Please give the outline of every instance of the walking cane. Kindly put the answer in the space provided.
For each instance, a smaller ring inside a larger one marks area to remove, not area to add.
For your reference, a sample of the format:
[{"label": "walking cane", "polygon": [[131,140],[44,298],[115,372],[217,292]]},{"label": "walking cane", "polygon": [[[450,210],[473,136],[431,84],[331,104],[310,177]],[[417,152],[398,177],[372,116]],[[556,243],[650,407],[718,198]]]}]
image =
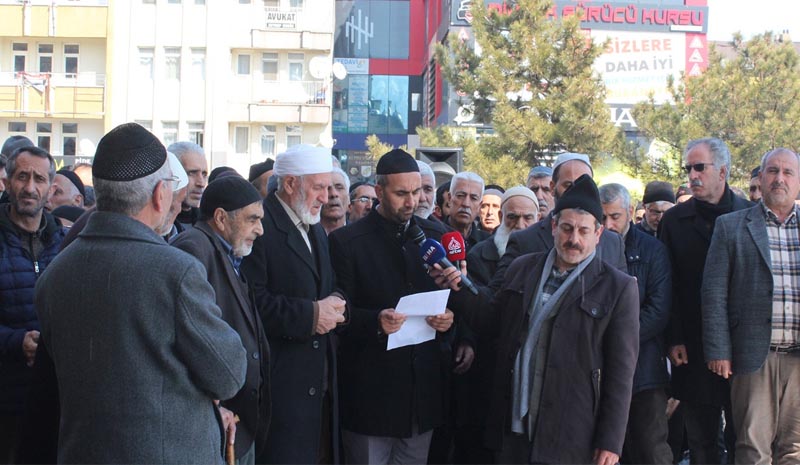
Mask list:
[{"label": "walking cane", "polygon": [[[235,451],[233,443],[229,443],[226,439],[227,446],[226,447],[226,453],[227,465],[236,465]],[[234,417],[234,423],[239,423],[240,419],[237,414]]]}]

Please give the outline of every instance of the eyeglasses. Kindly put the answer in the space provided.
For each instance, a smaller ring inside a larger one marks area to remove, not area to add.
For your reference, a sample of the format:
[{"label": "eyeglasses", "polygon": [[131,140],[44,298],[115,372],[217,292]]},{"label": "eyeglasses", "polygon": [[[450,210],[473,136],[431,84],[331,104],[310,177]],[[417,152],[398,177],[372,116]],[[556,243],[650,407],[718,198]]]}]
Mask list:
[{"label": "eyeglasses", "polygon": [[367,203],[367,202],[374,203],[374,201],[379,200],[375,197],[362,196],[357,198],[353,199],[354,202]]},{"label": "eyeglasses", "polygon": [[714,166],[714,164],[712,163],[697,163],[695,164],[688,164],[683,167],[686,173],[690,174],[692,169],[693,169],[697,172],[703,172],[707,166]]},{"label": "eyeglasses", "polygon": [[180,178],[174,175],[170,176],[172,177],[162,178],[162,181],[169,181],[173,182],[178,183],[180,182]]}]

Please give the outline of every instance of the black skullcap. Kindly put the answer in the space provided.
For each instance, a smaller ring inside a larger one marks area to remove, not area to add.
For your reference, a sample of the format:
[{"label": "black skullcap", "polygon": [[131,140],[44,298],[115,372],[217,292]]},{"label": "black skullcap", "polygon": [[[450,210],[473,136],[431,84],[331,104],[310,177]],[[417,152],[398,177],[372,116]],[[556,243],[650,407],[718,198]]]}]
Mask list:
[{"label": "black skullcap", "polygon": [[60,169],[55,173],[60,174],[68,178],[73,185],[77,188],[85,200],[86,194],[85,187],[82,181],[79,176],[72,171],[64,169]]},{"label": "black skullcap", "polygon": [[598,189],[594,181],[587,173],[579,177],[559,198],[556,202],[553,213],[555,214],[565,209],[579,208],[593,215],[599,222],[603,223],[603,212]]},{"label": "black skullcap", "polygon": [[408,153],[400,149],[395,149],[381,156],[377,164],[376,174],[381,175],[397,174],[398,173],[419,172],[419,167],[414,158]]},{"label": "black skullcap", "polygon": [[221,167],[214,168],[209,175],[208,180],[209,184],[219,177],[220,174],[224,172],[231,171],[235,172],[235,169],[227,166],[219,166]]},{"label": "black skullcap", "polygon": [[760,166],[758,166],[751,170],[751,179],[754,178],[758,177],[760,174]]},{"label": "black skullcap", "polygon": [[273,169],[274,165],[274,160],[268,158],[266,161],[252,165],[251,166],[249,172],[248,181],[252,182],[260,176],[265,173]]},{"label": "black skullcap", "polygon": [[68,205],[63,205],[56,208],[51,212],[54,217],[66,219],[74,224],[77,220],[85,211],[84,209],[76,206]]},{"label": "black skullcap", "polygon": [[4,143],[0,150],[0,154],[4,155],[6,157],[10,157],[18,148],[25,147],[36,146],[31,140],[24,136],[19,135],[15,135],[8,138]]},{"label": "black skullcap", "polygon": [[351,193],[351,194],[359,187],[368,183],[364,181],[359,181],[355,183],[354,183],[350,186],[349,193]]},{"label": "black skullcap", "polygon": [[253,203],[263,201],[258,191],[251,183],[240,176],[226,176],[209,183],[202,195],[200,205],[200,210],[203,218],[206,219],[213,217],[214,212],[217,208],[221,208],[227,212],[234,211],[247,206]]},{"label": "black skullcap", "polygon": [[143,127],[135,123],[126,123],[113,129],[101,138],[98,144],[92,167],[92,176],[100,179],[110,181],[131,181],[145,177],[158,171],[167,161],[167,151],[161,142],[151,133]]},{"label": "black skullcap", "polygon": [[669,182],[657,181],[649,182],[645,188],[642,203],[647,204],[658,201],[666,201],[674,204],[676,201],[672,186]]}]

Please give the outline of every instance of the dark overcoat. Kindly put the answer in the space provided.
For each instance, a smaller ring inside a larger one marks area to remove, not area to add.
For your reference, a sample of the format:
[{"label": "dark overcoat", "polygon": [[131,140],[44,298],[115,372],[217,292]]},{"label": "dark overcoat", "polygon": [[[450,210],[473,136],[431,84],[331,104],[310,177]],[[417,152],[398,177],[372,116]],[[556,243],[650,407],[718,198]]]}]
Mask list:
[{"label": "dark overcoat", "polygon": [[[729,393],[728,381],[708,370],[704,358],[702,335],[701,289],[706,258],[712,235],[712,226],[696,212],[696,199],[692,198],[671,208],[665,213],[659,226],[659,238],[667,247],[672,268],[672,304],[667,335],[667,346],[673,346],[682,344],[686,346],[688,363],[679,367],[673,367],[671,384],[673,397],[697,403],[711,405],[723,405],[728,401]],[[733,194],[732,211],[741,210],[753,204]],[[730,195],[727,188],[726,195]]]},{"label": "dark overcoat", "polygon": [[[553,323],[531,456],[532,463],[591,463],[594,449],[601,449],[621,454],[626,428],[639,343],[638,292],[635,279],[595,257],[566,292]],[[486,430],[486,446],[499,451],[503,446],[503,437],[510,429],[513,369],[517,355],[527,337],[529,326],[529,310],[535,295],[548,254],[527,254],[516,259],[508,269],[508,278],[496,295],[492,306],[456,304],[462,312],[466,311],[468,321],[473,328],[491,333],[496,337],[497,355]],[[458,291],[461,298],[465,291]]]},{"label": "dark overcoat", "polygon": [[264,200],[263,235],[255,240],[252,252],[243,260],[241,268],[254,291],[257,308],[270,343],[271,355],[272,415],[266,450],[257,460],[267,463],[317,463],[319,455],[324,389],[330,389],[333,402],[332,423],[334,458],[338,457],[338,425],[337,416],[336,353],[332,334],[317,335],[314,327],[315,309],[314,302],[329,296],[334,290],[334,273],[331,264],[325,232],[319,223],[310,227],[308,235],[314,251],[313,256],[274,192]]},{"label": "dark overcoat", "polygon": [[266,434],[268,429],[271,409],[269,382],[269,346],[259,317],[255,310],[253,296],[243,278],[237,275],[230,260],[217,235],[206,222],[201,221],[172,240],[171,244],[195,257],[203,264],[206,271],[206,277],[215,292],[215,301],[222,313],[222,317],[239,335],[247,354],[247,372],[244,386],[233,398],[222,400],[222,405],[239,416],[241,421],[237,426],[235,447],[236,457],[242,457],[255,442],[257,451],[261,451],[265,445]]},{"label": "dark overcoat", "polygon": [[[380,331],[378,315],[381,310],[395,307],[402,296],[438,289],[424,268],[418,246],[403,234],[395,238],[396,226],[384,219],[375,209],[366,217],[331,234],[331,253],[339,286],[348,296],[351,306],[351,322],[341,334],[340,377],[343,428],[354,432],[371,436],[410,437],[412,433],[412,422],[416,421],[419,432],[426,432],[443,423],[443,353],[439,339],[444,336],[437,333],[437,339],[387,351],[387,336]],[[439,240],[446,229],[440,223],[413,217],[412,222],[420,226],[428,238]]]},{"label": "dark overcoat", "polygon": [[58,463],[222,463],[223,433],[219,412],[212,400],[232,398],[245,382],[246,354],[238,334],[223,320],[202,266],[194,257],[170,246],[150,228],[135,219],[119,214],[96,211],[77,240],[58,255],[36,284],[35,303],[44,337],[57,374],[61,408]]}]

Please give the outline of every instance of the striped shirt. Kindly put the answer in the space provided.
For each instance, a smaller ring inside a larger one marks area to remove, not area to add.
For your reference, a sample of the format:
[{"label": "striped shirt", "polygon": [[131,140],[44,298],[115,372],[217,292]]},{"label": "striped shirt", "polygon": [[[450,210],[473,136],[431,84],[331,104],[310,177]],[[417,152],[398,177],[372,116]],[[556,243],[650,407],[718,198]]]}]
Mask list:
[{"label": "striped shirt", "polygon": [[800,295],[800,231],[798,227],[797,208],[781,223],[773,212],[762,203],[766,219],[769,249],[772,268],[773,287],[772,324],[771,344],[778,346],[789,346],[800,342]]}]

